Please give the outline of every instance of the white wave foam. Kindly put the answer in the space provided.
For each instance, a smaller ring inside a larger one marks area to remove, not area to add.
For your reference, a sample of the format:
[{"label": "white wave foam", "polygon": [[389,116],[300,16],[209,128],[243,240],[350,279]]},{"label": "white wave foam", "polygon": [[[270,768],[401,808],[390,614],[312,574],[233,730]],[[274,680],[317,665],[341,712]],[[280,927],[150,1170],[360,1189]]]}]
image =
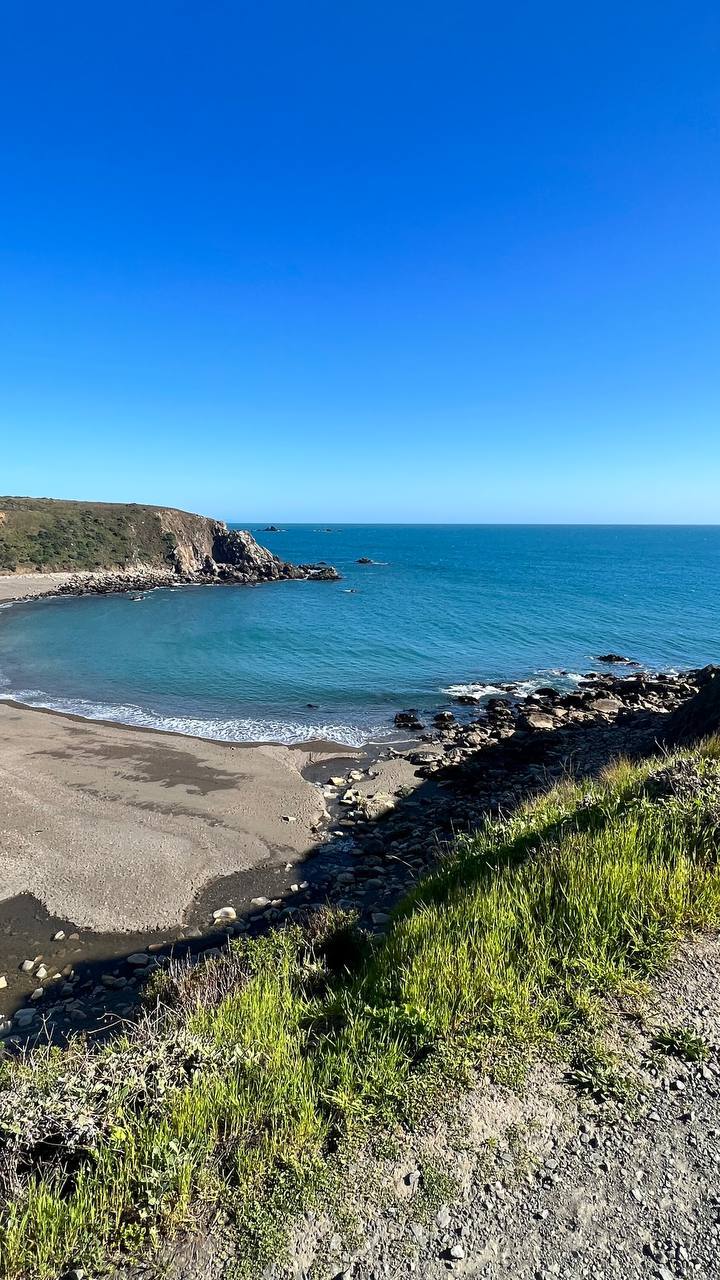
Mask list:
[{"label": "white wave foam", "polygon": [[328,740],[349,746],[358,747],[384,736],[381,726],[365,727],[333,722],[306,723],[276,720],[271,718],[231,717],[226,719],[165,715],[148,711],[135,705],[109,704],[81,699],[52,698],[39,690],[2,690],[0,700],[17,701],[31,707],[55,711],[84,718],[159,730],[200,738],[232,742],[277,742],[289,745],[312,740]]},{"label": "white wave foam", "polygon": [[552,669],[546,669],[539,672],[534,676],[523,680],[509,680],[500,684],[478,682],[456,683],[442,688],[440,692],[453,697],[472,697],[478,700],[496,696],[526,696],[551,683],[561,688],[576,687],[583,677],[578,673]]},{"label": "white wave foam", "polygon": [[442,688],[440,691],[445,694],[456,697],[465,696],[479,699],[492,696],[501,696],[508,691],[492,684],[478,683],[459,683]]}]

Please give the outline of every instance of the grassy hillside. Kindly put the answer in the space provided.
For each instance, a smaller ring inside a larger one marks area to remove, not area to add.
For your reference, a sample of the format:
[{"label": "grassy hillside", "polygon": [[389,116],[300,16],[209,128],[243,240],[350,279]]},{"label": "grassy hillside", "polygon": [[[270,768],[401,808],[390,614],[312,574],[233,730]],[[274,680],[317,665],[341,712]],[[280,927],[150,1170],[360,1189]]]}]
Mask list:
[{"label": "grassy hillside", "polygon": [[37,1050],[27,1062],[6,1062],[0,1080],[0,1239],[3,1275],[15,1278],[56,1276],[71,1266],[95,1269],[120,1252],[144,1252],[169,1233],[221,1213],[224,1236],[254,1275],[265,1248],[272,1248],[292,1206],[311,1201],[331,1154],[378,1133],[461,1080],[467,1069],[521,1048],[523,1054],[559,1038],[586,1045],[595,1031],[604,996],[631,987],[661,965],[685,931],[720,926],[720,742],[715,739],[699,750],[640,765],[618,764],[593,783],[564,784],[458,843],[452,856],[399,906],[386,937],[371,939],[357,932],[346,918],[328,916],[305,931],[294,925],[261,939],[235,941],[221,959],[165,977],[161,1004],[132,1036],[93,1051],[80,1042],[66,1051]]},{"label": "grassy hillside", "polygon": [[171,566],[174,543],[173,535],[164,530],[160,508],[131,504],[109,504],[12,497],[0,497],[0,572],[30,571],[91,570],[129,567],[138,562],[159,566]]}]

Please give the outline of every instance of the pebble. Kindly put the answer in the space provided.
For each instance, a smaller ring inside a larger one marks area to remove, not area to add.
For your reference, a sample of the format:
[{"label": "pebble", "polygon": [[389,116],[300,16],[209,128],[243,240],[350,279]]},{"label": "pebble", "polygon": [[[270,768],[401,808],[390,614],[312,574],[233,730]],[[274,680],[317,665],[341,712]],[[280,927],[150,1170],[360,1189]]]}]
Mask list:
[{"label": "pebble", "polygon": [[259,896],[251,899],[251,905],[255,907],[259,907],[263,908],[269,906],[271,901],[270,899],[264,896]]},{"label": "pebble", "polygon": [[64,930],[58,930],[52,937],[52,941],[60,941],[64,940],[66,936]]},{"label": "pebble", "polygon": [[127,963],[133,967],[142,968],[146,967],[149,962],[149,957],[145,952],[141,952],[131,954],[127,958]]},{"label": "pebble", "polygon": [[3,989],[7,988],[7,977],[4,975],[0,975],[0,989]]},{"label": "pebble", "polygon": [[234,907],[228,905],[220,908],[213,912],[213,920],[217,922],[227,921],[232,922],[237,919],[237,913]]},{"label": "pebble", "polygon": [[33,960],[26,959],[21,964],[20,968],[23,973],[32,973],[36,964]]}]

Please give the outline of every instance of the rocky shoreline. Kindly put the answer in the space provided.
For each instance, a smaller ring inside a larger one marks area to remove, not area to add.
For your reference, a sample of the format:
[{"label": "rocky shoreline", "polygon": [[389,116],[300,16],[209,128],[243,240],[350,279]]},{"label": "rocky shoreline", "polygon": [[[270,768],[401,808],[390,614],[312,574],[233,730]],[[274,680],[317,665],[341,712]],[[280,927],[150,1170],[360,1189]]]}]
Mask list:
[{"label": "rocky shoreline", "polygon": [[315,564],[295,564],[282,560],[264,548],[245,530],[222,531],[215,537],[212,555],[207,555],[197,564],[184,557],[178,558],[173,566],[167,568],[149,564],[138,564],[131,567],[54,575],[53,586],[24,598],[40,599],[55,596],[79,596],[139,592],[156,589],[192,585],[257,585],[264,582],[292,580],[339,581],[342,577],[334,567],[323,562]]},{"label": "rocky shoreline", "polygon": [[574,691],[562,692],[550,686],[522,696],[512,684],[463,722],[445,707],[434,714],[432,726],[423,726],[413,711],[397,713],[410,740],[404,748],[386,747],[370,757],[347,753],[352,767],[342,769],[332,757],[315,762],[305,775],[321,793],[327,817],[317,830],[317,845],[303,860],[287,863],[284,879],[276,870],[257,868],[250,899],[247,878],[230,875],[207,887],[181,936],[150,936],[144,949],[121,953],[122,935],[118,935],[118,954],[102,964],[83,964],[81,935],[71,937],[78,959],[46,959],[64,937],[49,936],[42,954],[27,957],[28,1000],[0,1025],[6,1047],[17,1046],[29,1039],[61,1040],[74,1031],[107,1029],[134,1015],[142,989],[153,972],[175,960],[193,964],[215,955],[236,935],[258,933],[287,921],[302,919],[328,904],[357,914],[364,928],[383,931],[395,901],[439,860],[449,843],[490,816],[511,810],[519,801],[569,775],[587,777],[622,755],[632,758],[660,751],[678,712],[686,718],[693,699],[718,688],[719,667],[707,667],[678,673],[587,673]]}]

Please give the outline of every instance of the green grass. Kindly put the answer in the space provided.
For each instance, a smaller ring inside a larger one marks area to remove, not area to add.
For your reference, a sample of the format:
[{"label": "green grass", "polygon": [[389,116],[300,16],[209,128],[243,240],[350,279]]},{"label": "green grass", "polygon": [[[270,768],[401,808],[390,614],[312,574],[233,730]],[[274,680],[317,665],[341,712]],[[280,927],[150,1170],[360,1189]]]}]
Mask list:
[{"label": "green grass", "polygon": [[693,1063],[701,1063],[706,1061],[709,1056],[709,1047],[705,1039],[689,1026],[660,1027],[654,1039],[654,1047],[667,1055],[672,1055]]},{"label": "green grass", "polygon": [[[47,499],[0,497],[0,572],[31,571],[81,571],[129,567],[138,562],[167,567],[172,567],[173,535],[164,529],[162,509],[136,504],[87,503]],[[173,518],[194,527],[201,518],[185,513],[172,513]]]},{"label": "green grass", "polygon": [[565,1036],[587,1035],[604,996],[636,986],[666,961],[675,942],[689,930],[720,926],[720,872],[716,861],[720,818],[703,794],[704,781],[718,778],[718,743],[694,755],[699,793],[691,799],[652,799],[643,786],[654,765],[619,764],[592,785],[565,784],[521,809],[507,821],[488,823],[471,838],[461,840],[443,866],[400,904],[386,938],[372,941],[358,934],[346,918],[323,917],[307,933],[293,926],[258,940],[238,941],[225,958],[169,980],[164,1006],[151,1014],[135,1036],[91,1053],[81,1042],[64,1052],[38,1051],[25,1062],[4,1065],[0,1093],[0,1242],[3,1276],[28,1279],[59,1275],[71,1265],[96,1269],[122,1253],[146,1253],[170,1233],[219,1216],[253,1275],[265,1252],[278,1248],[286,1214],[332,1189],[322,1182],[327,1161],[429,1105],[470,1063],[484,1064],[505,1051],[523,1055]]}]

